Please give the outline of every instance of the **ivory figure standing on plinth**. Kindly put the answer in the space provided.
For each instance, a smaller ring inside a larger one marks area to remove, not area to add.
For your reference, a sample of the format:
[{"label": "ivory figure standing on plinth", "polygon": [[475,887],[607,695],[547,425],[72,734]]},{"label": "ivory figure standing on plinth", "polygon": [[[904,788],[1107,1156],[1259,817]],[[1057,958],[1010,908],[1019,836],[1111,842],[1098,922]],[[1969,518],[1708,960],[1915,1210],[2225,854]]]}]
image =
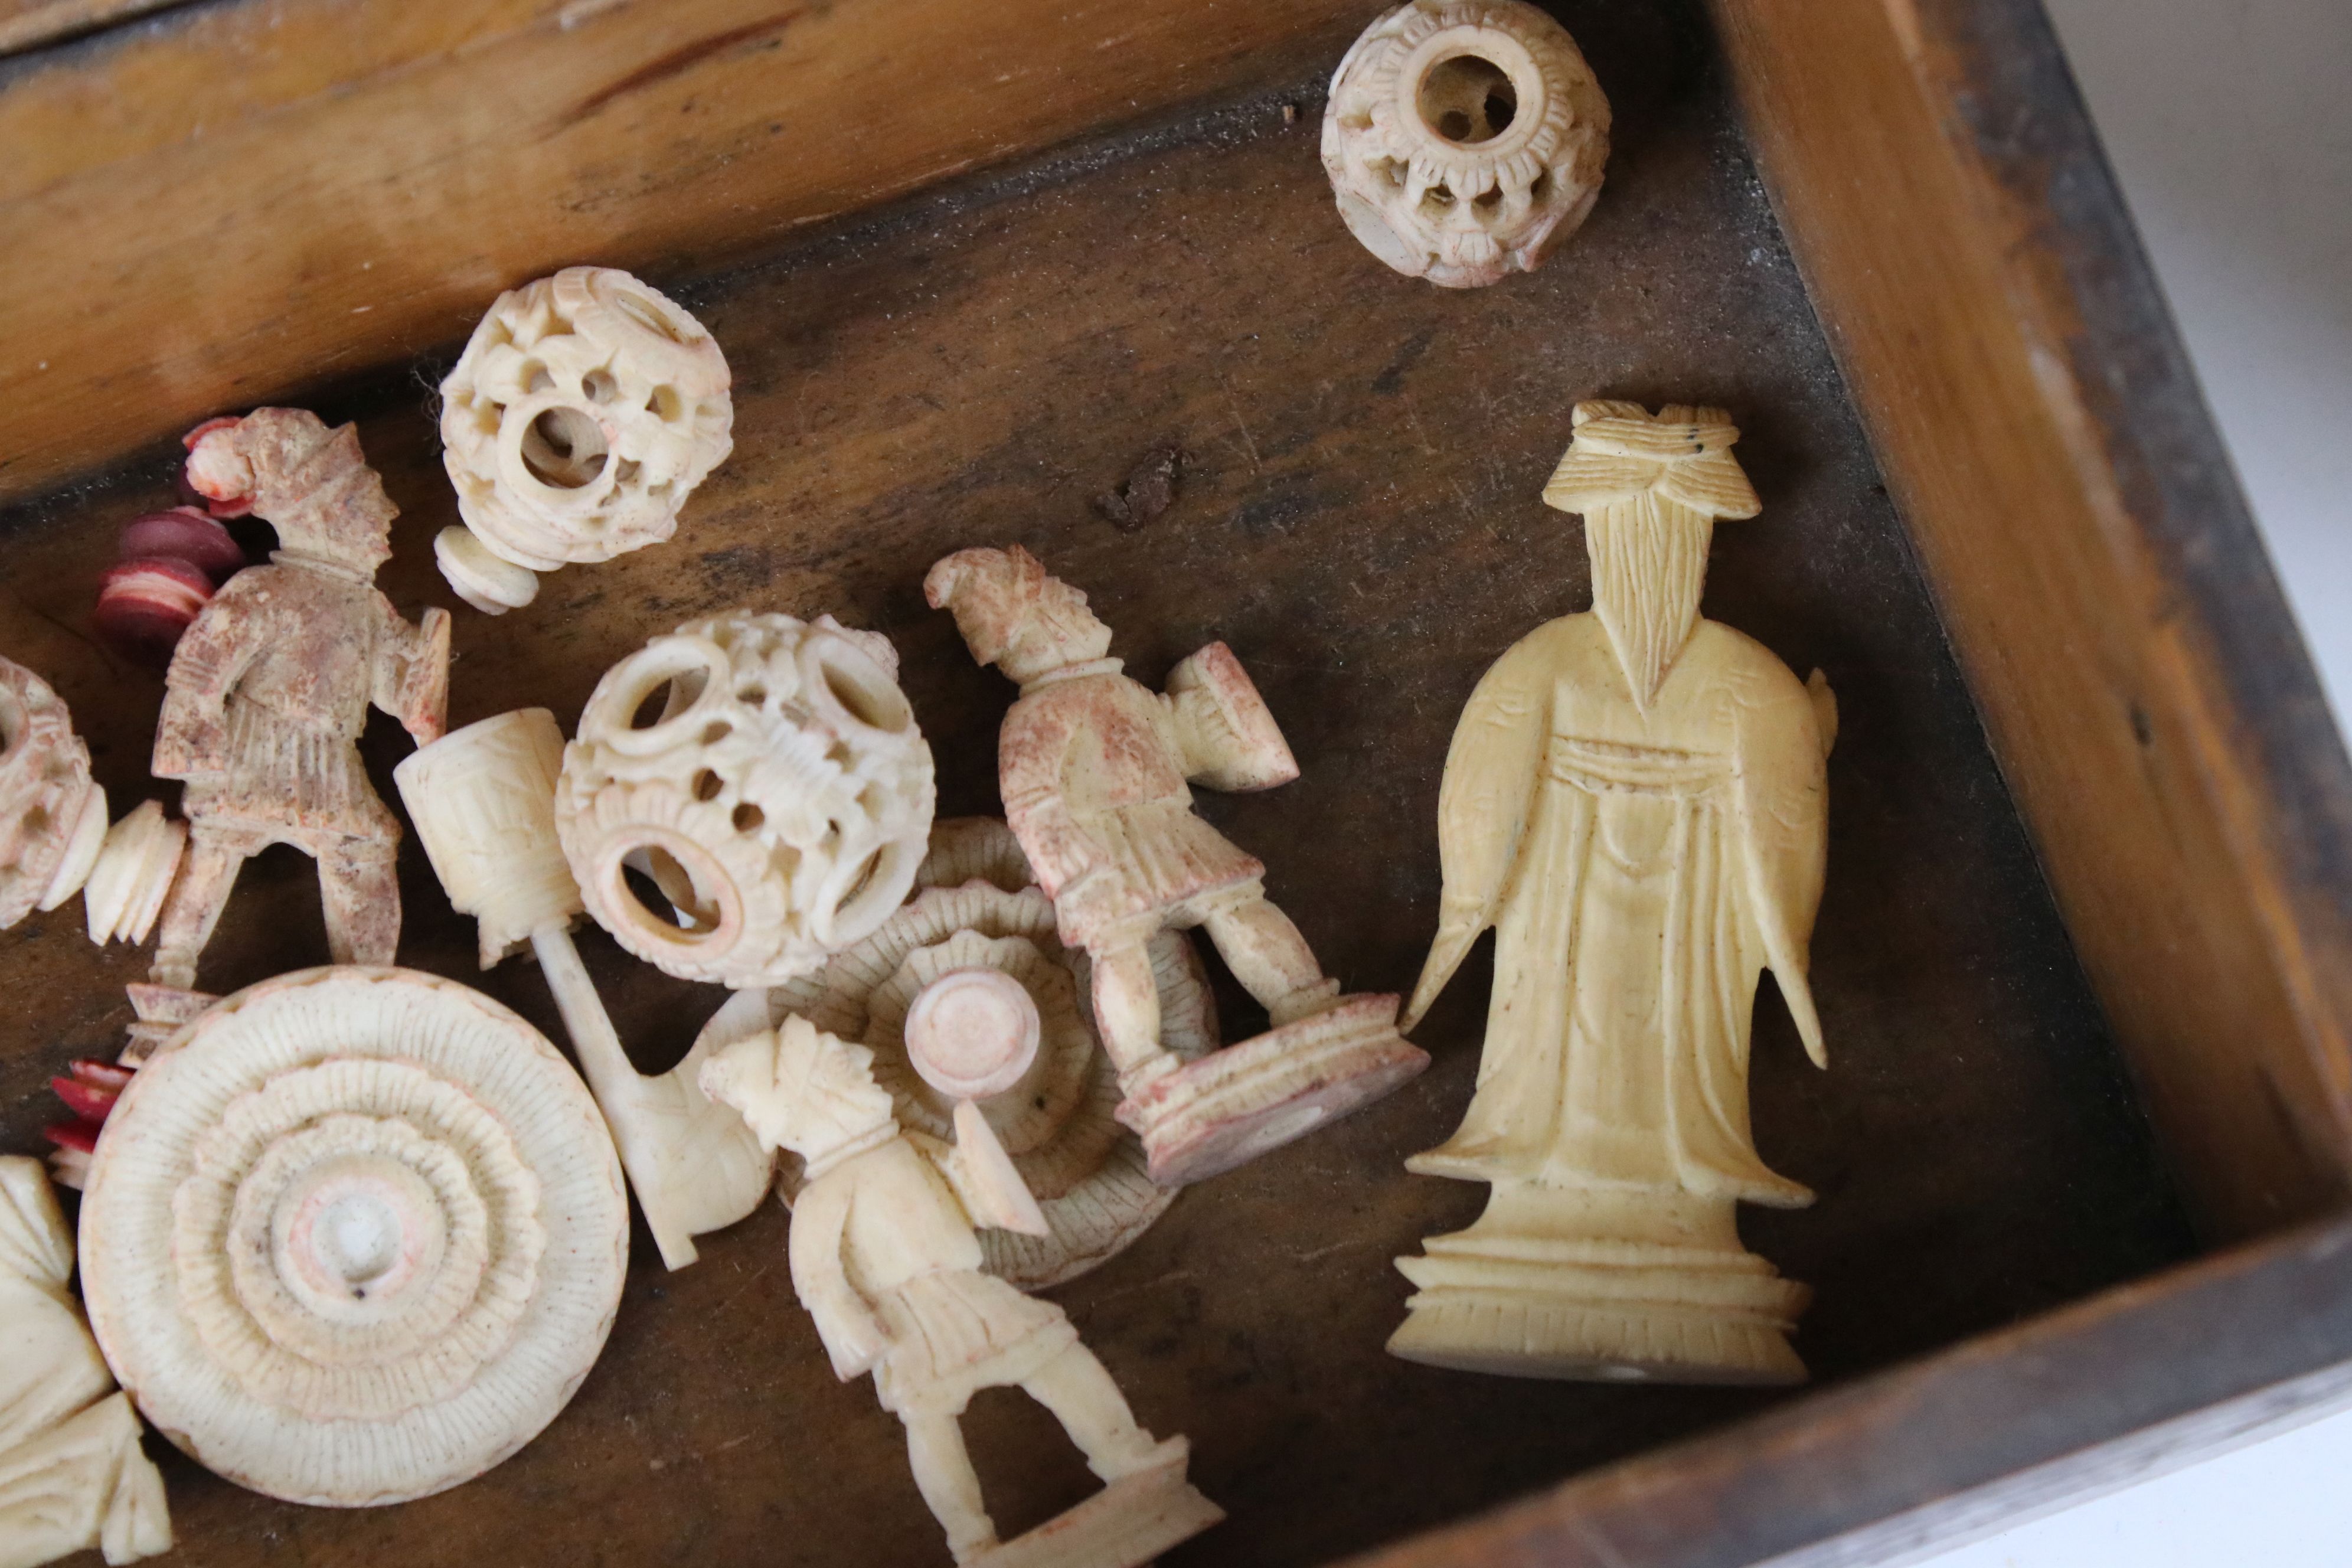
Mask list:
[{"label": "ivory figure standing on plinth", "polygon": [[[1022,685],[999,736],[1000,784],[1008,821],[1054,905],[1062,942],[1089,954],[1097,1023],[1125,1096],[1118,1116],[1142,1137],[1154,1181],[1175,1185],[1226,1171],[1382,1097],[1423,1069],[1429,1058],[1397,1034],[1394,994],[1340,995],[1291,920],[1265,895],[1264,867],[1193,813],[1189,780],[1230,792],[1265,789],[1295,780],[1299,770],[1272,716],[1230,647],[1214,642],[1178,665],[1163,697],[1129,677],[1108,654],[1112,631],[1088,611],[1086,596],[1017,547],[965,550],[936,563],[925,581],[929,604],[951,609],[972,653]],[[1271,1030],[1186,1063],[1164,1047],[1150,942],[1162,929],[1204,927],[1235,977],[1269,1012]]]},{"label": "ivory figure standing on plinth", "polygon": [[1595,605],[1536,629],[1486,672],[1457,724],[1439,803],[1444,884],[1440,930],[1407,1016],[1417,1021],[1487,926],[1498,931],[1495,982],[1475,1094],[1459,1131],[1407,1168],[1493,1185],[1488,1208],[1469,1230],[1427,1241],[1427,1257],[1399,1260],[1419,1289],[1389,1350],[1433,1364],[1521,1375],[1704,1382],[1795,1382],[1805,1371],[1785,1340],[1810,1294],[1740,1246],[1734,1215],[1738,1201],[1795,1208],[1813,1194],[1763,1165],[1750,1138],[1746,1074],[1755,990],[1769,967],[1816,1065],[1827,1064],[1807,976],[1808,942],[1822,887],[1832,700],[1818,671],[1810,688],[1757,641],[1697,614],[1714,520],[1755,516],[1759,501],[1729,450],[1738,433],[1719,409],[1595,402],[1577,405],[1574,440],[1544,493],[1549,505],[1586,515]]},{"label": "ivory figure standing on plinth", "polygon": [[448,612],[428,608],[419,627],[404,621],[373,584],[374,571],[390,557],[389,528],[397,513],[349,425],[331,429],[309,411],[266,407],[205,430],[191,448],[190,482],[213,500],[245,504],[278,531],[272,563],[233,576],[181,638],[169,668],[152,763],[156,775],[186,780],[182,808],[191,826],[188,856],[164,907],[152,978],[185,990],[244,861],[271,843],[289,843],[317,859],[331,952],[336,963],[391,964],[402,920],[394,863],[401,828],[370,784],[356,745],[371,705],[396,718],[421,745],[440,738],[445,722],[449,642]]},{"label": "ivory figure standing on plinth", "polygon": [[[836,1374],[845,1381],[871,1372],[881,1404],[904,1422],[914,1478],[960,1565],[1062,1563],[1069,1568],[1135,1568],[1224,1517],[1185,1479],[1190,1447],[1181,1436],[1158,1441],[1137,1423],[1122,1394],[1059,1306],[1027,1296],[986,1272],[974,1225],[1013,1222],[994,1184],[1019,1180],[992,1142],[981,1152],[958,1145],[934,1159],[897,1124],[892,1095],[875,1081],[871,1052],[794,1016],[719,1050],[700,1069],[704,1091],[740,1110],[764,1145],[798,1153],[806,1163],[787,1242],[795,1292],[814,1319]],[[1017,1385],[1055,1415],[1106,1489],[1013,1542],[1000,1543],[961,1430],[960,1416],[977,1391]]]}]

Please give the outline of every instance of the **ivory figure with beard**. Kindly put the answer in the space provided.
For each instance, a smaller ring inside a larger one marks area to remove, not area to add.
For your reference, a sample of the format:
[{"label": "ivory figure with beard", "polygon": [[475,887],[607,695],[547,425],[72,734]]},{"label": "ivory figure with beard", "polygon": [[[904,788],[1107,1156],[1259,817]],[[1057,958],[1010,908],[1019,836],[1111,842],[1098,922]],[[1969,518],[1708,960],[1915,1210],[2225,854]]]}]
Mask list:
[{"label": "ivory figure with beard", "polygon": [[1769,968],[1813,1062],[1827,1065],[1808,977],[1808,942],[1825,873],[1826,756],[1835,731],[1835,706],[1818,670],[1809,686],[1754,639],[1697,614],[1714,520],[1755,516],[1759,500],[1729,450],[1738,434],[1721,409],[1594,402],[1574,409],[1575,439],[1544,493],[1549,505],[1585,514],[1595,605],[1530,633],[1487,671],[1458,722],[1439,807],[1444,889],[1439,932],[1405,1020],[1422,1016],[1484,929],[1497,931],[1495,980],[1476,1089],[1463,1125],[1444,1145],[1407,1161],[1411,1171],[1491,1184],[1483,1216],[1399,1265],[1419,1288],[1390,1351],[1433,1364],[1520,1375],[1611,1380],[1790,1382],[1805,1374],[1787,1339],[1810,1294],[1740,1245],[1736,1204],[1804,1206],[1813,1194],[1764,1165],[1750,1136],[1746,1071],[1759,975]]}]

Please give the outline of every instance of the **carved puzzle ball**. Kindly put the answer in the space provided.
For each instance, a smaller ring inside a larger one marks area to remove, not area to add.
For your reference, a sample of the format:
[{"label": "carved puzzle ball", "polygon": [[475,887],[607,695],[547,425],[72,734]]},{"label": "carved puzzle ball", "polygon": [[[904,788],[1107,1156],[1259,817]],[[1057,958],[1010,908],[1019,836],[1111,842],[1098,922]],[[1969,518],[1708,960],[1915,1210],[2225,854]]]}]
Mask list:
[{"label": "carved puzzle ball", "polygon": [[731,450],[730,374],[717,342],[688,311],[625,271],[576,266],[499,297],[441,387],[444,458],[466,523],[492,555],[537,572],[604,560],[671,537],[683,501]]},{"label": "carved puzzle ball", "polygon": [[44,680],[25,668],[0,658],[0,929],[10,927],[37,908],[52,908],[80,884],[94,861],[107,825],[106,797],[92,783],[88,748],[74,731],[67,707]]},{"label": "carved puzzle ball", "polygon": [[1323,123],[1322,157],[1347,226],[1368,249],[1395,270],[1447,287],[1479,287],[1534,268],[1584,221],[1600,190],[1609,146],[1610,104],[1570,33],[1544,12],[1522,0],[1412,0],[1378,19],[1348,52],[1335,74]]},{"label": "carved puzzle ball", "polygon": [[924,857],[934,810],[933,758],[896,680],[896,653],[879,634],[845,630],[827,616],[809,624],[785,615],[740,612],[693,622],[617,664],[596,687],[565,755],[556,802],[558,834],[590,913],[628,950],[674,975],[741,987],[776,985],[814,970],[834,953],[869,934],[905,900]]}]

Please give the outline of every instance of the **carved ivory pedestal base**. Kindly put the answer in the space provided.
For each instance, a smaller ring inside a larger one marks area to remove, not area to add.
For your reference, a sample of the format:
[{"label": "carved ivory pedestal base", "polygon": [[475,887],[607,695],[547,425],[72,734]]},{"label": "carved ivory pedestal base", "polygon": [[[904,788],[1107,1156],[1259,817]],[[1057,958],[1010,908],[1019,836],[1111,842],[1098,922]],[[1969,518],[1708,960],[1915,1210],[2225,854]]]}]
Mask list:
[{"label": "carved ivory pedestal base", "polygon": [[1179,1435],[1158,1446],[1165,1462],[1115,1481],[1072,1509],[1020,1537],[967,1561],[964,1568],[1136,1568],[1223,1520],[1225,1512],[1186,1480],[1189,1441]]},{"label": "carved ivory pedestal base", "polygon": [[1118,1119],[1142,1137],[1153,1182],[1173,1187],[1220,1174],[1381,1099],[1427,1067],[1427,1056],[1396,1032],[1397,995],[1366,994],[1342,998],[1328,1009],[1207,1055],[1152,1080],[1119,1105]]},{"label": "carved ivory pedestal base", "polygon": [[1397,1265],[1419,1289],[1387,1349],[1401,1358],[1458,1370],[1559,1379],[1704,1384],[1793,1384],[1807,1374],[1786,1338],[1811,1298],[1810,1288],[1780,1278],[1768,1261],[1743,1249],[1737,1236],[1734,1200],[1668,1192],[1545,1187],[1534,1183],[1497,1183],[1486,1211],[1469,1229],[1425,1241],[1426,1257],[1400,1258]]},{"label": "carved ivory pedestal base", "polygon": [[122,1066],[136,1068],[144,1064],[173,1037],[220,999],[217,994],[148,983],[131,983],[125,987],[136,1020],[125,1029],[130,1040],[117,1059]]}]

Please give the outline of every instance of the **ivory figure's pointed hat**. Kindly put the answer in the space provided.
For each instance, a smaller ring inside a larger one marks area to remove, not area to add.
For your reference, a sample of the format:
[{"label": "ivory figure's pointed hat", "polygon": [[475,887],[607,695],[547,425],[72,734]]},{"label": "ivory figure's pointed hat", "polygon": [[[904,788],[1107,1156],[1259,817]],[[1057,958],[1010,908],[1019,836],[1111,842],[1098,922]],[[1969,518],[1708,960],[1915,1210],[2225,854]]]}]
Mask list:
[{"label": "ivory figure's pointed hat", "polygon": [[1739,435],[1726,409],[1667,404],[1654,416],[1635,402],[1589,400],[1574,406],[1572,442],[1542,493],[1548,506],[1580,514],[1649,494],[1712,519],[1753,517],[1761,510],[1758,496],[1730,450]]}]

